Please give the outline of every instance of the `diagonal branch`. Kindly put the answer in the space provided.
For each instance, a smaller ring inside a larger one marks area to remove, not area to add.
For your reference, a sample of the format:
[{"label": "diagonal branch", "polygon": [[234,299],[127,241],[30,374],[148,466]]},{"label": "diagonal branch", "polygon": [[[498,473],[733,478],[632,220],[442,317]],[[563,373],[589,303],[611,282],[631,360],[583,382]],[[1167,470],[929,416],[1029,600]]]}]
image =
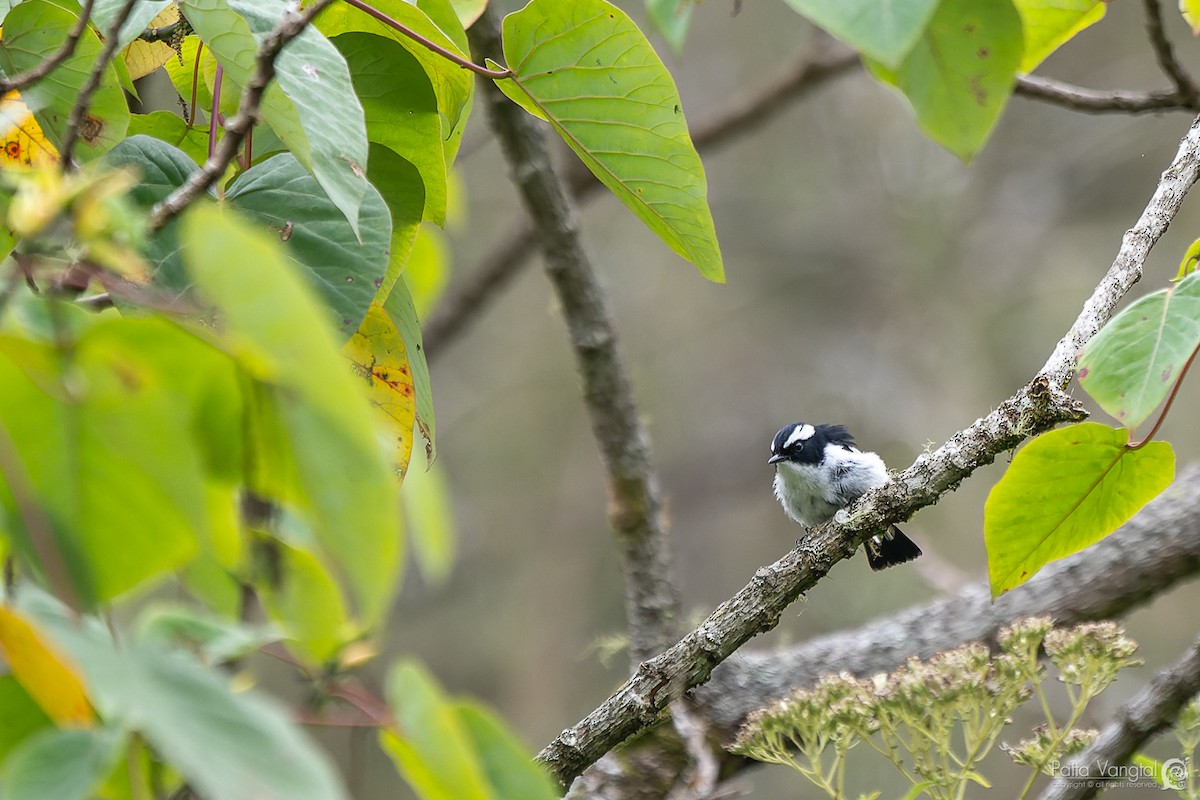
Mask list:
[{"label": "diagonal branch", "polygon": [[256,56],[256,66],[242,93],[236,115],[224,125],[224,133],[216,149],[200,169],[192,173],[182,185],[153,207],[150,216],[150,229],[156,232],[182,212],[212,187],[237,155],[240,145],[257,120],[260,105],[266,90],[276,73],[275,62],[286,45],[300,34],[325,7],[332,4],[333,0],[316,0],[301,13],[287,12],[283,18],[263,40]]},{"label": "diagonal branch", "polygon": [[82,132],[82,127],[94,93],[99,88],[105,72],[116,53],[119,43],[119,32],[138,0],[126,0],[117,12],[109,28],[106,32],[104,46],[95,63],[70,112],[60,152],[60,165],[63,172],[69,172],[73,167],[72,152]]},{"label": "diagonal branch", "polygon": [[[531,116],[505,97],[490,80],[481,85],[487,102],[490,125],[500,141],[514,179],[543,250],[546,271],[561,306],[583,384],[585,403],[608,476],[609,519],[618,543],[625,580],[626,608],[634,664],[662,650],[676,638],[679,598],[671,584],[667,524],[662,510],[658,478],[650,463],[649,437],[637,413],[630,384],[617,348],[616,335],[606,303],[605,293],[582,245],[577,222],[566,190],[553,171],[542,130]],[[499,20],[490,8],[474,24],[468,34],[474,51],[481,54],[501,52]]]},{"label": "diagonal branch", "polygon": [[1113,719],[1101,732],[1095,742],[1070,761],[1070,781],[1058,776],[1041,795],[1041,800],[1088,800],[1100,792],[1104,786],[1103,771],[1113,765],[1126,764],[1140,746],[1152,736],[1171,725],[1185,704],[1200,691],[1200,639],[1197,639],[1174,665],[1162,671],[1117,711]]},{"label": "diagonal branch", "polygon": [[691,688],[707,681],[713,669],[753,636],[774,628],[785,608],[801,594],[811,589],[838,561],[853,554],[862,541],[891,522],[902,521],[951,490],[976,469],[1029,438],[1062,422],[1083,417],[1082,407],[1062,392],[1073,376],[1076,353],[1111,316],[1118,301],[1140,277],[1148,251],[1166,230],[1200,171],[1200,121],[1195,120],[1137,223],[1125,234],[1116,259],[1036,378],[988,415],[957,434],[934,452],[922,454],[888,486],[868,493],[853,508],[849,520],[822,525],[777,562],[759,569],[749,584],[717,608],[707,620],[664,653],[641,664],[636,674],[583,720],[554,739],[537,757],[565,785],[623,740],[654,722],[665,706]]},{"label": "diagonal branch", "polygon": [[43,79],[73,55],[79,41],[87,29],[95,0],[84,0],[78,20],[68,33],[66,39],[58,50],[29,70],[9,78],[0,77],[0,95],[16,90],[20,90]]},{"label": "diagonal branch", "polygon": [[[1000,629],[1020,618],[1049,614],[1061,626],[1122,616],[1200,574],[1200,464],[1181,471],[1170,487],[1114,533],[1085,551],[1050,565],[1030,580],[993,602],[986,581],[967,586],[954,593],[869,622],[861,626],[815,637],[789,647],[755,651],[744,648],[714,671],[710,682],[691,696],[708,721],[713,739],[731,742],[749,713],[816,683],[822,676],[846,671],[861,677],[895,670],[912,657],[925,659],[968,642],[994,642]],[[645,737],[595,763],[573,787],[569,797],[614,800],[643,797],[644,776],[627,765],[653,763],[669,774],[678,774],[681,765],[665,758],[670,751],[658,737]],[[754,763],[723,753],[719,773],[726,779]]]}]

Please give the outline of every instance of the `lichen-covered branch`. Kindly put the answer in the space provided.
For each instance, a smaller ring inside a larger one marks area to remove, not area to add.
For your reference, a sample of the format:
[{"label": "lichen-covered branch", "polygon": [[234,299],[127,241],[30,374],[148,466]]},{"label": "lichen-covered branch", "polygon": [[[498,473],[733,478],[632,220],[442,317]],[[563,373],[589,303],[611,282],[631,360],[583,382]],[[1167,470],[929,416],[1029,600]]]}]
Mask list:
[{"label": "lichen-covered branch", "polygon": [[655,721],[665,706],[691,688],[707,681],[713,669],[753,636],[773,628],[785,608],[801,594],[811,589],[839,561],[853,554],[865,538],[937,501],[974,471],[1029,438],[1064,421],[1082,419],[1082,406],[1062,391],[1073,377],[1075,354],[1111,316],[1117,302],[1140,277],[1148,251],[1166,230],[1200,171],[1200,120],[1195,120],[1136,225],[1126,233],[1114,262],[1038,375],[1011,398],[933,451],[920,456],[889,485],[866,494],[854,507],[846,523],[830,522],[816,529],[778,562],[759,569],[749,584],[715,610],[706,621],[664,653],[643,663],[631,679],[575,726],[564,731],[537,756],[565,786],[610,749]]},{"label": "lichen-covered branch", "polygon": [[[488,80],[482,86],[492,128],[499,140],[544,255],[545,268],[564,315],[583,386],[585,404],[607,473],[610,522],[617,540],[625,580],[626,610],[634,664],[660,651],[677,638],[678,596],[672,584],[666,523],[657,476],[651,465],[649,438],[636,409],[629,380],[617,348],[617,337],[607,306],[606,296],[582,243],[578,226],[567,192],[553,171],[543,131],[534,119],[508,99]],[[469,30],[472,47],[481,57],[502,52],[497,13],[488,9]]]}]

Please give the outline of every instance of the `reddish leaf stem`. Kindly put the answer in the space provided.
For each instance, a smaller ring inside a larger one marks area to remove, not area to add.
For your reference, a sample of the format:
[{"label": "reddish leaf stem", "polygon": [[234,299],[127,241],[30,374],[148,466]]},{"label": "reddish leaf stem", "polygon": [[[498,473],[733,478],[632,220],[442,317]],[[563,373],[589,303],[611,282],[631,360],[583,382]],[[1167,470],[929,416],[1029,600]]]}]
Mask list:
[{"label": "reddish leaf stem", "polygon": [[476,64],[437,44],[362,0],[344,0],[350,5],[360,10],[448,60],[476,74],[493,79],[501,79],[509,77],[513,74],[512,69],[492,70]]},{"label": "reddish leaf stem", "polygon": [[1194,349],[1180,372],[1162,409],[1151,430],[1138,442],[1126,445],[1127,450],[1135,450],[1139,449],[1152,440],[1165,420],[1167,415],[1187,373],[1200,351],[1200,346]]}]

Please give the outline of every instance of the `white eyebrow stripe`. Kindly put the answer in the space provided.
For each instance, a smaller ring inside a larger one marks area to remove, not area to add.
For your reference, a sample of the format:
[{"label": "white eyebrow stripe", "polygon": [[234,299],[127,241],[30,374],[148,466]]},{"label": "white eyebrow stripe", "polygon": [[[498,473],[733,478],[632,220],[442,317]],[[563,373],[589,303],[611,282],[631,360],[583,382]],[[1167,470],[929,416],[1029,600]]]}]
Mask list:
[{"label": "white eyebrow stripe", "polygon": [[809,424],[803,424],[794,430],[784,443],[785,448],[790,447],[796,443],[811,438],[815,433],[815,427]]}]

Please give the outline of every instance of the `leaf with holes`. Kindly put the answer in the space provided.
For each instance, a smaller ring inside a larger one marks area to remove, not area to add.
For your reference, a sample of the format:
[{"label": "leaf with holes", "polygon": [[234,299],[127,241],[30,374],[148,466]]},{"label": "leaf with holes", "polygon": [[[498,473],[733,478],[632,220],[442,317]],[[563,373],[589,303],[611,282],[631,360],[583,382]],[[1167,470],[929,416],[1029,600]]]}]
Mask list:
[{"label": "leaf with holes", "polygon": [[514,75],[498,82],[499,89],[533,114],[547,121],[603,184],[679,255],[694,264],[705,279],[724,282],[722,261],[708,204],[705,170],[689,136],[677,90],[671,76],[636,24],[622,11],[602,0],[562,3],[555,0],[535,0],[503,20],[504,55]]},{"label": "leaf with holes", "polygon": [[1042,434],[1017,453],[1002,479],[994,486],[985,504],[984,533],[993,598],[1023,583],[1049,562],[1069,556],[1109,535],[1170,484],[1173,478],[1175,459],[1170,444],[1153,441],[1136,450],[1127,449],[1128,431],[1093,423],[1083,423]]},{"label": "leaf with holes", "polygon": [[1078,362],[1080,385],[1108,413],[1131,430],[1143,423],[1165,398],[1178,378],[1183,367],[1200,345],[1200,273],[1193,273],[1175,285],[1140,298],[1107,323],[1085,346]]}]

